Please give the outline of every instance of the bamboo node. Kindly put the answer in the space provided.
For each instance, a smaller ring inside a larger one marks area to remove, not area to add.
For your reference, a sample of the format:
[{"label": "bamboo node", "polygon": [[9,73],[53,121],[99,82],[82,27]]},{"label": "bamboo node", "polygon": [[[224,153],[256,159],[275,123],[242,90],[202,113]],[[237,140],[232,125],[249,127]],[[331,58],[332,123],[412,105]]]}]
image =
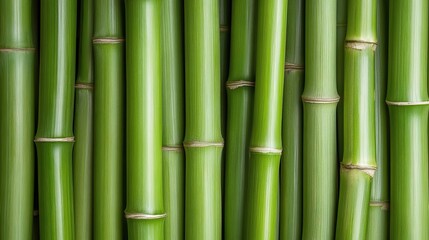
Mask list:
[{"label": "bamboo node", "polygon": [[166,217],[167,215],[166,213],[160,214],[154,214],[136,213],[129,213],[125,212],[125,217],[126,219],[143,220],[147,220],[162,219]]},{"label": "bamboo node", "polygon": [[345,164],[341,163],[341,169],[346,170],[356,170],[361,171],[365,173],[371,177],[373,177],[375,173],[377,167],[368,165],[350,164]]},{"label": "bamboo node", "polygon": [[33,216],[35,217],[39,216],[39,210],[33,210]]},{"label": "bamboo node", "polygon": [[338,103],[340,99],[340,97],[328,98],[309,97],[306,97],[302,96],[302,101],[305,103],[322,104]]},{"label": "bamboo node", "polygon": [[181,152],[183,151],[183,146],[181,145],[173,145],[169,146],[162,146],[162,151],[166,151]]},{"label": "bamboo node", "polygon": [[47,142],[75,142],[75,140],[74,136],[72,137],[62,137],[54,138],[42,137],[38,137],[34,139],[34,142],[42,142],[40,143]]},{"label": "bamboo node", "polygon": [[225,85],[226,85],[226,88],[232,90],[242,87],[253,87],[255,86],[255,82],[251,81],[241,80],[237,81],[227,81]]},{"label": "bamboo node", "polygon": [[75,86],[76,89],[87,89],[92,90],[94,87],[95,86],[91,83],[76,83]]},{"label": "bamboo node", "polygon": [[37,49],[35,48],[0,48],[0,52],[15,52],[30,51],[34,51]]},{"label": "bamboo node", "polygon": [[126,40],[123,38],[93,38],[93,44],[111,44],[122,43]]},{"label": "bamboo node", "polygon": [[224,143],[222,142],[207,142],[193,141],[191,142],[184,142],[183,145],[184,148],[195,148],[212,147],[223,147],[224,145]]},{"label": "bamboo node", "polygon": [[228,25],[220,25],[220,32],[228,32],[230,29]]},{"label": "bamboo node", "polygon": [[403,102],[387,101],[387,100],[385,101],[387,105],[396,106],[414,106],[425,105],[429,105],[429,101],[424,101],[408,102]]},{"label": "bamboo node", "polygon": [[285,71],[304,71],[304,66],[302,65],[291,63],[286,62],[284,67]]},{"label": "bamboo node", "polygon": [[347,41],[346,39],[345,48],[349,48],[359,50],[363,50],[370,49],[373,51],[377,50],[376,49],[377,43],[375,42],[370,42],[355,40]]},{"label": "bamboo node", "polygon": [[382,211],[383,210],[389,210],[390,206],[390,205],[388,201],[371,201],[369,204],[370,207],[380,207]]},{"label": "bamboo node", "polygon": [[261,153],[270,154],[281,155],[282,153],[282,149],[273,148],[267,147],[250,147],[249,150],[250,152],[255,153]]}]

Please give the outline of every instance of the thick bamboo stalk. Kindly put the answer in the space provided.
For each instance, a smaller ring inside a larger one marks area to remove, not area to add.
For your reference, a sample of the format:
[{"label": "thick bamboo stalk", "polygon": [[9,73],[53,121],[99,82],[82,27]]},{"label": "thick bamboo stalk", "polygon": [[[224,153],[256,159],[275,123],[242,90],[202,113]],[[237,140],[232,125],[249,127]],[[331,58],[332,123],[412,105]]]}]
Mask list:
[{"label": "thick bamboo stalk", "polygon": [[253,105],[255,70],[256,16],[257,4],[255,0],[238,0],[233,2],[232,7],[231,53],[230,58],[229,79],[226,85],[228,106],[227,107],[227,125],[226,142],[232,143],[225,146],[225,189],[224,222],[224,239],[229,240],[242,239],[242,232],[244,204],[245,166],[248,156],[248,149],[249,145]]},{"label": "thick bamboo stalk", "polygon": [[303,239],[333,239],[335,230],[337,188],[336,107],[339,100],[336,88],[336,0],[308,0],[306,4],[305,35],[305,62],[306,70],[304,91],[302,95],[304,120],[303,129]]},{"label": "thick bamboo stalk", "polygon": [[344,70],[344,144],[343,159],[341,163],[340,176],[340,188],[336,234],[336,239],[365,239],[369,204],[371,182],[376,168],[376,145],[375,106],[375,80],[374,76],[376,39],[376,1],[370,0],[348,0],[348,24],[346,36]]},{"label": "thick bamboo stalk", "polygon": [[183,41],[183,1],[171,0],[163,0],[161,9],[162,15],[163,44],[162,49],[163,59],[163,113],[163,140],[163,163],[164,203],[167,216],[165,222],[165,239],[184,239],[184,235],[185,217],[184,213],[185,177],[185,154],[182,145],[184,137],[185,115],[184,102],[184,64]]},{"label": "thick bamboo stalk", "polygon": [[301,239],[302,233],[302,134],[302,105],[301,96],[304,86],[304,13],[305,9],[303,0],[289,0],[287,29],[285,75],[283,106],[283,123],[282,129],[283,147],[284,151],[281,161],[280,201],[280,239],[290,240],[295,239]]},{"label": "thick bamboo stalk", "polygon": [[249,146],[250,155],[246,169],[246,183],[243,239],[274,239],[278,236],[277,231],[280,159],[282,150],[281,127],[283,95],[285,49],[286,41],[287,0],[268,0],[259,2],[257,26],[258,30],[256,52],[256,82],[251,140]]},{"label": "thick bamboo stalk", "polygon": [[5,0],[0,2],[0,111],[2,115],[0,119],[0,133],[1,137],[0,144],[0,239],[32,239],[34,183],[35,150],[33,140],[35,132],[36,108],[35,94],[37,86],[36,76],[37,70],[36,35],[34,31],[34,8],[37,8],[37,1],[29,0]]},{"label": "thick bamboo stalk", "polygon": [[39,195],[40,233],[41,239],[74,239],[74,228],[72,158],[73,142],[73,116],[76,40],[76,1],[72,0],[41,0],[41,15],[40,63],[39,98],[38,128],[35,139],[38,159]]},{"label": "thick bamboo stalk", "polygon": [[214,239],[221,239],[222,235],[221,228],[222,221],[221,216],[222,209],[221,205],[221,162],[223,143],[221,132],[221,107],[220,74],[220,48],[218,0],[201,1],[197,0],[184,0],[185,44],[185,90],[186,94],[185,99],[186,121],[184,145],[186,154],[185,201],[185,240]]},{"label": "thick bamboo stalk", "polygon": [[74,132],[76,140],[73,151],[73,178],[74,198],[75,220],[75,235],[76,239],[86,240],[92,239],[92,181],[93,177],[92,173],[93,161],[93,98],[92,85],[93,81],[92,48],[93,12],[93,0],[80,0],[80,14],[79,41],[77,75],[75,86],[75,95]]},{"label": "thick bamboo stalk", "polygon": [[127,179],[127,203],[125,215],[127,219],[129,239],[164,239],[164,224],[165,214],[163,201],[162,164],[162,101],[161,28],[161,2],[156,0],[125,0],[126,28],[126,61],[127,65],[126,70],[127,79],[126,90],[126,127]]},{"label": "thick bamboo stalk", "polygon": [[94,30],[93,39],[94,65],[94,147],[94,231],[93,235],[94,239],[122,239],[126,236],[124,231],[125,221],[123,214],[125,206],[125,183],[124,179],[125,159],[124,132],[125,98],[124,94],[125,88],[125,58],[124,54],[125,48],[124,43],[123,12],[124,6],[122,0],[111,0],[107,1],[98,0],[94,1]]},{"label": "thick bamboo stalk", "polygon": [[390,8],[389,17],[389,40],[388,53],[389,57],[388,74],[388,85],[386,102],[389,106],[390,124],[390,154],[391,160],[390,175],[390,195],[391,199],[390,210],[390,239],[428,239],[428,228],[429,223],[428,208],[428,117],[429,104],[427,89],[427,55],[421,53],[427,53],[428,47],[428,1],[424,0],[406,1],[392,0],[388,3]]},{"label": "thick bamboo stalk", "polygon": [[366,239],[371,240],[378,240],[389,239],[389,177],[388,128],[388,109],[385,102],[387,86],[387,56],[388,12],[388,0],[377,0],[377,47],[375,55],[375,97],[376,131],[376,151],[377,169],[373,178],[371,190]]}]

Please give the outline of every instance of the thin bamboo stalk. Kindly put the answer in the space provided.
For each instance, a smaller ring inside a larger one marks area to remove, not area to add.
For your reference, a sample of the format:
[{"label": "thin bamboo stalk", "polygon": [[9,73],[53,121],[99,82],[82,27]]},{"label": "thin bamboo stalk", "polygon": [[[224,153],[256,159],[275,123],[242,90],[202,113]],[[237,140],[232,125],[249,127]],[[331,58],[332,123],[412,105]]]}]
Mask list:
[{"label": "thin bamboo stalk", "polygon": [[126,26],[126,60],[127,64],[126,71],[127,78],[126,91],[126,115],[127,191],[127,198],[126,215],[128,226],[128,233],[129,239],[164,239],[164,222],[165,216],[163,200],[162,163],[162,100],[161,29],[161,2],[156,0],[125,0]]},{"label": "thin bamboo stalk", "polygon": [[248,149],[249,145],[253,105],[255,70],[256,16],[257,4],[255,0],[238,0],[233,2],[232,7],[231,53],[230,58],[229,79],[226,85],[228,106],[227,107],[227,127],[226,142],[232,143],[226,145],[225,152],[225,185],[224,230],[224,239],[229,240],[242,239],[242,232],[244,204],[245,166],[248,159]]},{"label": "thin bamboo stalk", "polygon": [[183,1],[169,0],[163,0],[161,10],[162,14],[163,44],[162,50],[163,56],[163,111],[163,157],[163,164],[164,202],[167,215],[165,222],[165,239],[184,239],[184,223],[185,217],[184,213],[185,177],[185,155],[182,144],[184,136],[184,117],[185,113],[184,106],[184,76],[183,31]]},{"label": "thin bamboo stalk", "polygon": [[[125,88],[125,72],[124,65],[125,55],[123,17],[124,2],[120,0],[95,0],[94,5],[94,29],[93,40],[94,66],[94,80],[95,84],[94,93],[94,206],[94,239],[123,239],[126,235],[124,230],[125,224],[123,213],[125,206],[125,183],[124,178],[125,160],[124,132],[125,98],[124,94]],[[90,88],[92,85],[83,85]]]},{"label": "thin bamboo stalk", "polygon": [[389,176],[388,129],[388,109],[385,102],[387,86],[387,42],[388,20],[388,0],[377,0],[377,47],[375,55],[375,97],[376,131],[376,151],[377,169],[373,178],[371,190],[366,239],[371,240],[378,240],[389,239]]},{"label": "thin bamboo stalk", "polygon": [[389,17],[389,38],[388,53],[389,57],[388,74],[388,85],[386,102],[389,106],[390,124],[390,151],[391,163],[390,172],[391,176],[390,181],[391,212],[390,219],[390,239],[429,239],[427,226],[429,225],[428,204],[428,124],[429,101],[427,90],[427,54],[428,46],[428,1],[424,0],[406,1],[392,0],[388,3],[390,8]]},{"label": "thin bamboo stalk", "polygon": [[221,98],[221,123],[222,135],[225,136],[226,124],[226,113],[227,109],[226,100],[227,99],[226,92],[225,84],[228,79],[229,66],[230,56],[229,57],[230,51],[230,40],[231,10],[231,0],[219,0],[219,19],[220,41],[220,76],[221,82],[220,80]]},{"label": "thin bamboo stalk", "polygon": [[366,233],[371,183],[376,167],[376,146],[375,105],[375,80],[374,76],[376,39],[376,1],[370,0],[348,0],[348,23],[345,46],[344,79],[344,149],[340,172],[340,188],[336,234],[336,239],[365,239]]},{"label": "thin bamboo stalk", "polygon": [[289,0],[288,13],[286,48],[285,81],[284,85],[283,110],[283,124],[282,128],[283,146],[284,150],[281,162],[280,200],[280,239],[301,239],[302,233],[302,134],[302,105],[301,96],[304,86],[304,11],[305,9],[303,0]]},{"label": "thin bamboo stalk", "polygon": [[246,168],[246,176],[244,226],[243,239],[274,239],[278,236],[277,232],[279,180],[280,160],[282,148],[281,134],[284,73],[284,67],[286,36],[287,8],[287,0],[268,0],[259,2],[257,26],[258,30],[256,52],[256,82],[251,140],[249,145],[250,155]]},{"label": "thin bamboo stalk", "polygon": [[201,1],[197,0],[184,0],[185,36],[185,100],[186,120],[184,146],[186,155],[185,198],[185,240],[214,239],[221,239],[222,235],[221,202],[221,163],[223,144],[221,132],[221,106],[220,73],[220,48],[218,0]]},{"label": "thin bamboo stalk", "polygon": [[92,41],[93,19],[93,0],[80,0],[80,17],[78,58],[77,75],[75,87],[75,95],[74,132],[76,140],[73,151],[73,185],[75,217],[75,235],[76,239],[86,240],[92,239],[92,181],[93,177],[92,173],[93,161],[93,98],[92,85],[93,81],[92,48],[91,39]]},{"label": "thin bamboo stalk", "polygon": [[36,107],[35,100],[35,90],[37,86],[36,76],[37,72],[37,43],[35,39],[37,35],[34,31],[34,8],[37,8],[37,1],[29,0],[5,0],[0,2],[0,111],[3,115],[0,119],[0,221],[0,239],[31,239],[32,235],[33,213],[34,181],[35,151],[33,140],[35,132]]},{"label": "thin bamboo stalk", "polygon": [[72,0],[41,0],[40,69],[38,126],[35,139],[38,158],[39,193],[40,234],[41,239],[74,239],[74,228],[72,158],[73,142],[73,115],[76,43],[76,1]]},{"label": "thin bamboo stalk", "polygon": [[337,187],[337,174],[336,108],[339,98],[336,88],[336,57],[335,53],[336,45],[336,0],[308,0],[306,4],[305,35],[305,66],[306,66],[304,91],[302,96],[304,117],[303,132],[303,239],[334,239],[335,230]]}]

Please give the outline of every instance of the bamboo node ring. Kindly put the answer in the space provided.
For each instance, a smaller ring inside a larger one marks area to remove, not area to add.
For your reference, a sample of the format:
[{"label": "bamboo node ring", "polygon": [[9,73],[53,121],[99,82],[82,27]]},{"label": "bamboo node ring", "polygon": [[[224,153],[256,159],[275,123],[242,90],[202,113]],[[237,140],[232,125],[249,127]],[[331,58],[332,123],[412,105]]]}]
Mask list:
[{"label": "bamboo node ring", "polygon": [[389,202],[387,201],[371,201],[369,205],[369,206],[374,207],[381,207],[382,210],[389,210],[390,206]]},{"label": "bamboo node ring", "polygon": [[373,51],[377,50],[376,49],[377,43],[375,42],[369,42],[356,40],[352,40],[350,41],[346,41],[345,46],[347,48],[359,50],[371,49]]},{"label": "bamboo node ring", "polygon": [[267,147],[250,147],[249,150],[250,152],[255,153],[259,153],[272,154],[281,155],[282,153],[282,149],[273,148]]},{"label": "bamboo node ring", "polygon": [[184,148],[194,148],[211,147],[223,147],[224,145],[224,143],[222,142],[207,142],[193,141],[191,142],[184,142],[183,145]]},{"label": "bamboo node ring", "polygon": [[429,101],[424,101],[408,102],[403,102],[387,101],[387,100],[385,101],[387,105],[396,106],[414,106],[425,105],[429,105]]},{"label": "bamboo node ring", "polygon": [[33,216],[36,217],[39,215],[39,211],[37,210],[33,210]]},{"label": "bamboo node ring", "polygon": [[228,32],[229,30],[229,26],[227,25],[220,25],[220,32]]},{"label": "bamboo node ring", "polygon": [[0,48],[0,52],[15,52],[30,51],[34,51],[37,49],[35,48]]},{"label": "bamboo node ring", "polygon": [[255,86],[255,82],[251,81],[240,80],[238,81],[227,81],[225,85],[226,85],[226,88],[232,90],[242,87],[253,87]]},{"label": "bamboo node ring", "polygon": [[297,64],[289,63],[286,62],[284,67],[285,69],[285,71],[302,71],[304,70],[304,66],[302,65]]},{"label": "bamboo node ring", "polygon": [[179,152],[183,151],[183,146],[181,145],[173,145],[169,146],[162,146],[162,151],[166,151]]},{"label": "bamboo node ring", "polygon": [[346,170],[356,170],[361,171],[365,173],[371,177],[373,177],[375,173],[377,167],[368,165],[350,164],[345,164],[341,163],[341,169]]},{"label": "bamboo node ring", "polygon": [[144,220],[149,220],[162,219],[166,217],[167,215],[166,213],[160,214],[154,214],[136,213],[129,213],[125,212],[125,218],[127,219]]},{"label": "bamboo node ring", "polygon": [[88,89],[90,90],[94,88],[94,85],[91,83],[76,83],[75,86],[76,89]]},{"label": "bamboo node ring", "polygon": [[121,43],[125,41],[125,39],[123,38],[94,38],[93,40],[93,44],[107,44],[111,43],[109,44]]},{"label": "bamboo node ring", "polygon": [[306,97],[302,96],[302,101],[305,103],[322,104],[338,103],[340,99],[340,97],[328,98],[309,97]]},{"label": "bamboo node ring", "polygon": [[74,136],[72,137],[59,137],[55,138],[43,137],[38,137],[34,139],[34,142],[41,142],[39,143],[48,142],[54,142],[52,143],[59,142],[66,142],[64,143],[71,142],[75,142],[75,140]]}]

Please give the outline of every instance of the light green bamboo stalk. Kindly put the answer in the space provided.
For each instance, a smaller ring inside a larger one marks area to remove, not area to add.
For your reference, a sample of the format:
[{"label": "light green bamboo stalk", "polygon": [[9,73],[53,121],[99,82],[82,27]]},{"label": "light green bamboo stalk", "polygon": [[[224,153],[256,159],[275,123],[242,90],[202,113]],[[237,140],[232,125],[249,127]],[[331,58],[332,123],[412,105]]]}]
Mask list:
[{"label": "light green bamboo stalk", "polygon": [[390,158],[391,162],[390,169],[390,195],[391,199],[390,210],[390,239],[429,239],[428,233],[429,218],[428,209],[428,122],[429,100],[427,90],[427,58],[428,42],[428,1],[424,0],[405,1],[391,0],[389,4],[389,46],[388,85],[386,102],[389,106],[390,124]]},{"label": "light green bamboo stalk", "polygon": [[336,107],[339,100],[336,88],[336,0],[307,0],[306,4],[305,35],[305,64],[306,68],[304,92],[302,97],[304,118],[303,131],[303,233],[302,239],[334,239],[337,192],[337,174]]}]

